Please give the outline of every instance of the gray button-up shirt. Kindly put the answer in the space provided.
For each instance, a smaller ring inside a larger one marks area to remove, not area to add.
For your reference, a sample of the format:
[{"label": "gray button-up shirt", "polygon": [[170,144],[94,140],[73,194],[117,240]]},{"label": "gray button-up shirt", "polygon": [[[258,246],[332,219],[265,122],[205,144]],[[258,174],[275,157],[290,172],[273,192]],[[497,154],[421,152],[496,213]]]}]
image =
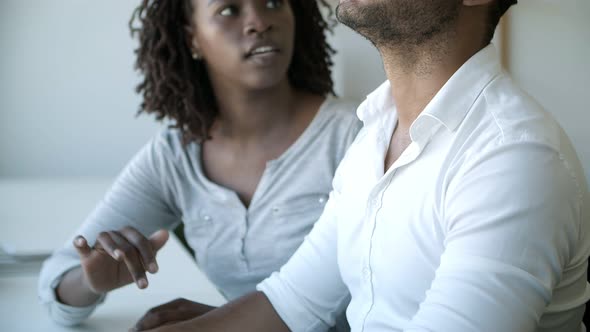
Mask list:
[{"label": "gray button-up shirt", "polygon": [[[322,106],[313,120],[303,133],[279,158],[269,161],[249,207],[245,208],[235,192],[211,182],[204,174],[201,159],[201,146],[195,142],[183,147],[180,132],[172,129],[165,129],[143,148],[125,168],[105,197],[73,236],[84,235],[92,246],[101,231],[119,229],[130,224],[146,236],[161,228],[171,229],[184,221],[186,239],[194,251],[198,265],[225,296],[230,300],[255,290],[255,285],[281,267],[299,246],[322,212],[330,190],[332,178],[339,163],[362,125],[354,113],[355,105],[329,98]],[[75,308],[56,302],[55,289],[64,273],[81,264],[70,239],[46,261],[41,272],[39,291],[41,301],[48,306],[52,317],[60,323],[70,325],[84,320],[92,311],[96,305],[85,308]]]}]

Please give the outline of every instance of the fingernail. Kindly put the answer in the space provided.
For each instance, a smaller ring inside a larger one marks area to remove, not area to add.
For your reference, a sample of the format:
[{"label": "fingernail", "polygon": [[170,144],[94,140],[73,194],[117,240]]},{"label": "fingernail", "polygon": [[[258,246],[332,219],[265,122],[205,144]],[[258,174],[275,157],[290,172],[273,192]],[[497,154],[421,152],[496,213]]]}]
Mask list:
[{"label": "fingernail", "polygon": [[121,257],[121,253],[118,249],[116,250],[115,250],[113,254],[116,259],[119,260]]},{"label": "fingernail", "polygon": [[158,271],[158,267],[157,263],[153,262],[149,264],[148,268],[150,273],[154,274],[155,273]]},{"label": "fingernail", "polygon": [[143,289],[147,287],[148,285],[148,283],[146,279],[142,278],[140,279],[139,279],[137,283],[140,289]]},{"label": "fingernail", "polygon": [[79,236],[76,240],[76,244],[79,246],[83,246],[84,242],[84,239],[80,237]]}]

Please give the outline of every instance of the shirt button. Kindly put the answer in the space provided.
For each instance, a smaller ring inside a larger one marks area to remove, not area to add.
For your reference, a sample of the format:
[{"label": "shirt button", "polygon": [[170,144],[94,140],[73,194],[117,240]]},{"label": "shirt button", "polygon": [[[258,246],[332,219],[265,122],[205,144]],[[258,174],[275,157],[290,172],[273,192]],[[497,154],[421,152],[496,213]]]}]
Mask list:
[{"label": "shirt button", "polygon": [[327,200],[328,199],[324,196],[321,196],[318,200],[319,203],[321,204],[325,204]]},{"label": "shirt button", "polygon": [[369,268],[365,267],[364,269],[363,267],[363,276],[366,282],[367,281],[369,280],[371,276],[371,272]]},{"label": "shirt button", "polygon": [[208,215],[204,215],[203,218],[205,221],[211,221],[211,217]]},{"label": "shirt button", "polygon": [[373,197],[370,201],[371,206],[375,208],[378,206],[378,199],[376,196],[374,199]]}]

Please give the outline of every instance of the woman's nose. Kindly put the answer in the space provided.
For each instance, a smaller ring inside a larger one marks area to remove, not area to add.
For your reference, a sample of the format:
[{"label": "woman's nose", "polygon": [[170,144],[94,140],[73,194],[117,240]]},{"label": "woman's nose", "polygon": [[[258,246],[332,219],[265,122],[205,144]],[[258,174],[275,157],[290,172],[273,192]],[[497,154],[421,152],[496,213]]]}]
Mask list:
[{"label": "woman's nose", "polygon": [[253,9],[248,11],[245,20],[244,31],[246,35],[257,34],[262,34],[272,29],[272,24],[267,16],[259,10]]}]

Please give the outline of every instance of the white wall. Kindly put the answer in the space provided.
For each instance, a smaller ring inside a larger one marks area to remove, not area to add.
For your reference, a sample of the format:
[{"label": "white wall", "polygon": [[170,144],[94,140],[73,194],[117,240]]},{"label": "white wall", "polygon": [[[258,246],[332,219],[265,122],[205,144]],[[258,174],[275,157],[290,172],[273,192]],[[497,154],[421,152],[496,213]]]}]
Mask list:
[{"label": "white wall", "polygon": [[507,22],[509,30],[507,44],[509,68],[515,79],[530,94],[552,113],[565,129],[575,146],[590,180],[590,110],[588,99],[590,95],[590,0],[520,0],[518,5],[512,8]]},{"label": "white wall", "polygon": [[156,130],[157,126],[149,116],[135,117],[140,100],[133,90],[139,76],[133,70],[133,43],[127,28],[127,22],[137,1],[105,0],[98,1],[82,0],[0,0],[0,177],[113,176]]},{"label": "white wall", "polygon": [[352,99],[361,103],[367,95],[385,81],[386,77],[383,68],[381,59],[378,52],[371,43],[344,25],[338,24],[333,35],[330,36],[330,42],[338,53],[334,57],[335,64],[333,74],[336,92],[339,96]]}]

